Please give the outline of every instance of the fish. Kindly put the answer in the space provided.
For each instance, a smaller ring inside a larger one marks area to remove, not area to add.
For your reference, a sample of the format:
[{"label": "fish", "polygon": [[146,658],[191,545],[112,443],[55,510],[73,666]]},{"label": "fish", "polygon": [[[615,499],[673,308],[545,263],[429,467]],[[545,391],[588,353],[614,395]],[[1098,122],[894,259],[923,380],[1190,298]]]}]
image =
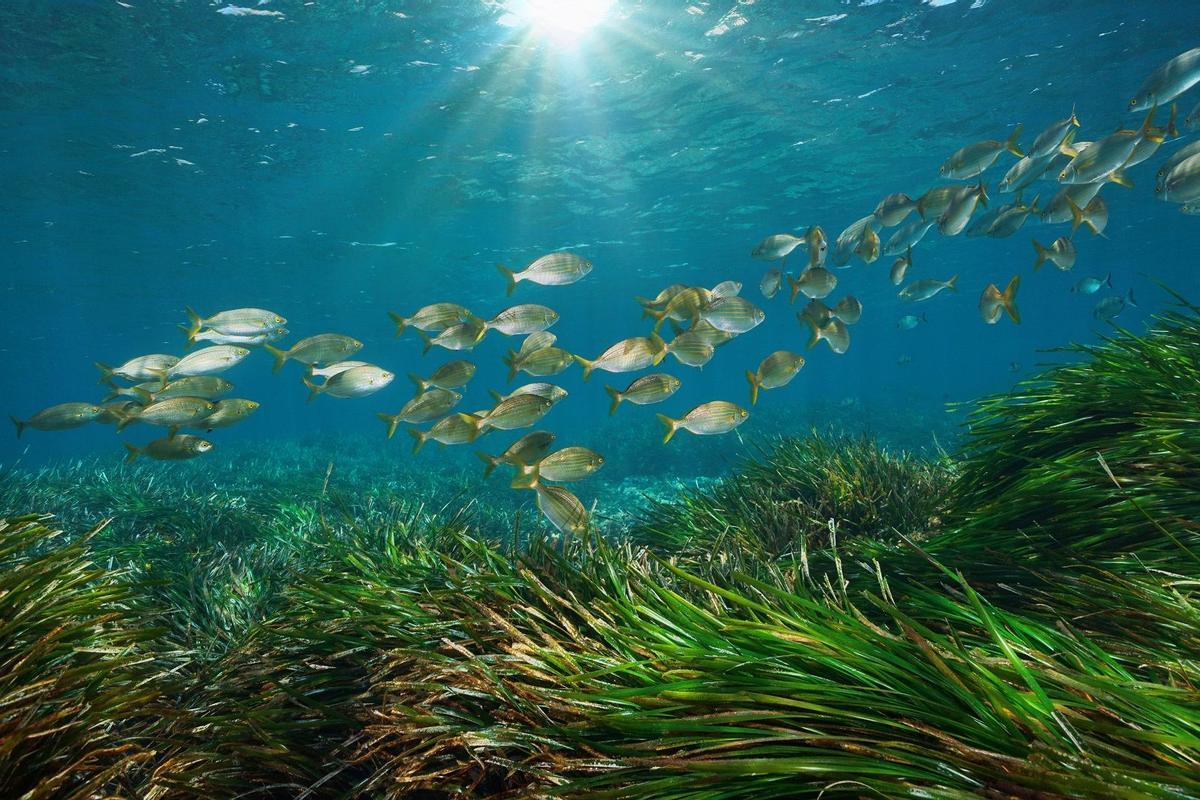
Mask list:
[{"label": "fish", "polygon": [[1016,206],[1017,202],[1006,204],[988,209],[985,213],[973,217],[970,224],[965,230],[967,237],[976,237],[986,235],[1000,216],[1002,214]]},{"label": "fish", "polygon": [[471,312],[461,305],[445,302],[440,302],[427,305],[419,309],[409,317],[404,317],[394,312],[388,312],[388,315],[396,325],[396,336],[401,336],[408,327],[427,332],[440,332],[452,326],[473,318]]},{"label": "fish", "polygon": [[160,354],[151,354],[132,359],[115,368],[96,361],[95,366],[100,370],[101,376],[98,383],[110,383],[114,377],[136,382],[155,380],[160,380],[164,371],[168,370],[179,362],[180,358],[172,355]]},{"label": "fish", "polygon": [[675,335],[678,336],[684,333],[691,333],[701,340],[717,348],[735,338],[737,334],[716,327],[706,320],[702,319],[685,331],[672,322],[672,325]]},{"label": "fish", "polygon": [[671,354],[681,363],[689,366],[702,367],[710,361],[715,351],[715,347],[707,341],[703,335],[695,331],[689,331],[676,336],[666,347],[667,351]]},{"label": "fish", "polygon": [[466,386],[475,374],[477,368],[475,364],[467,360],[457,359],[445,363],[439,367],[427,378],[410,373],[409,378],[415,384],[418,394],[436,387],[444,389],[457,389]]},{"label": "fish", "polygon": [[807,297],[811,299],[823,299],[835,290],[837,283],[837,277],[831,272],[819,266],[806,268],[796,279],[788,275],[787,279],[791,288],[790,303],[794,303],[799,294],[803,293]]},{"label": "fish", "polygon": [[897,255],[908,251],[922,240],[930,228],[937,224],[937,219],[928,220],[918,217],[896,230],[884,246],[883,253],[887,255]]},{"label": "fish", "polygon": [[860,242],[854,249],[854,253],[858,255],[862,259],[865,264],[870,264],[877,260],[880,254],[881,246],[880,238],[872,227],[868,226],[864,228]]},{"label": "fish", "polygon": [[819,326],[823,326],[834,317],[833,309],[828,306],[819,300],[811,300],[799,314],[810,319]]},{"label": "fish", "polygon": [[494,317],[484,323],[486,328],[496,330],[505,335],[514,336],[525,335],[546,330],[554,325],[559,319],[558,313],[544,305],[532,304],[521,304],[512,306],[500,312]]},{"label": "fish", "polygon": [[626,401],[639,405],[655,404],[664,401],[675,393],[682,386],[679,379],[664,373],[652,373],[635,379],[622,391],[607,384],[604,388],[612,400],[609,410],[609,416],[615,414],[621,402]]},{"label": "fish", "polygon": [[1165,63],[1148,76],[1129,102],[1129,111],[1138,111],[1166,105],[1200,82],[1200,46],[1181,53]]},{"label": "fish", "polygon": [[783,387],[789,383],[806,363],[805,358],[801,355],[784,350],[779,350],[768,355],[760,363],[756,371],[747,370],[745,374],[750,386],[751,405],[756,405],[760,389],[771,389]]},{"label": "fish", "polygon": [[807,231],[805,235],[809,256],[809,267],[820,267],[824,265],[828,246],[828,241],[823,229],[818,225],[812,225]]},{"label": "fish", "polygon": [[561,449],[544,457],[533,464],[517,464],[518,473],[512,481],[512,488],[525,489],[539,487],[542,480],[557,482],[571,482],[583,480],[601,468],[605,462],[603,456],[586,447],[573,446]]},{"label": "fish", "polygon": [[1048,171],[1055,160],[1057,153],[1053,152],[1048,155],[1036,157],[1028,156],[1016,162],[998,183],[996,188],[1001,192],[1020,191],[1036,182]]},{"label": "fish", "polygon": [[19,439],[27,427],[42,431],[50,431],[65,430],[80,427],[96,420],[104,410],[101,406],[92,403],[76,402],[69,402],[51,406],[41,410],[26,420],[22,420],[10,415],[10,419],[16,428],[16,434]]},{"label": "fish", "polygon": [[900,285],[903,281],[906,273],[912,262],[912,250],[910,245],[905,255],[896,259],[890,270],[890,279],[893,285]]},{"label": "fish", "polygon": [[1107,206],[1103,198],[1098,195],[1082,210],[1070,197],[1066,198],[1072,214],[1072,236],[1081,224],[1086,226],[1092,231],[1093,235],[1102,235],[1108,223],[1109,217]]},{"label": "fish", "polygon": [[536,382],[524,385],[506,395],[500,393],[494,390],[489,390],[489,393],[497,403],[521,394],[532,394],[547,398],[554,404],[568,396],[568,391],[556,385],[544,382]]},{"label": "fish", "polygon": [[1175,167],[1192,156],[1200,154],[1200,139],[1183,147],[1171,154],[1162,164],[1156,174],[1156,189],[1161,190],[1165,179]]},{"label": "fish", "polygon": [[175,429],[183,427],[194,427],[212,414],[216,404],[203,398],[189,397],[185,396],[171,398],[153,403],[141,409],[136,413],[117,423],[116,430],[121,431],[134,421]]},{"label": "fish", "polygon": [[1086,208],[1098,194],[1103,187],[1103,181],[1092,184],[1080,184],[1064,186],[1055,194],[1042,210],[1041,217],[1042,222],[1049,224],[1056,224],[1070,222],[1073,218],[1071,207],[1072,203],[1082,208]]},{"label": "fish", "polygon": [[1180,212],[1189,215],[1200,215],[1200,200],[1195,201],[1191,201],[1180,205]]},{"label": "fish", "polygon": [[1177,164],[1164,178],[1160,189],[1156,189],[1156,194],[1159,198],[1170,202],[1183,203],[1195,202],[1200,199],[1200,155],[1194,155]]},{"label": "fish", "polygon": [[776,234],[764,238],[751,252],[752,257],[760,260],[769,261],[783,260],[795,249],[807,240],[788,234]]},{"label": "fish", "polygon": [[994,283],[989,283],[984,289],[979,302],[979,309],[985,324],[995,324],[999,320],[1001,315],[1006,312],[1015,324],[1020,324],[1020,315],[1016,305],[1016,296],[1020,281],[1019,276],[1014,276],[1002,293]]},{"label": "fish", "polygon": [[713,287],[710,291],[711,298],[715,300],[721,298],[738,296],[743,288],[743,283],[733,280],[725,280]]},{"label": "fish", "polygon": [[423,353],[427,353],[435,345],[449,350],[460,351],[467,351],[473,349],[486,335],[488,328],[483,321],[476,318],[453,325],[432,336],[417,328],[417,333],[423,343]]},{"label": "fish", "polygon": [[[916,210],[921,218],[936,220],[960,194],[963,190],[973,188],[959,185],[942,185],[929,188],[917,201]],[[915,220],[908,224],[913,225]]]},{"label": "fish", "polygon": [[174,366],[159,372],[160,378],[164,386],[171,380],[181,377],[209,375],[226,371],[242,361],[250,352],[247,348],[230,345],[214,345],[195,351],[181,359]]},{"label": "fish", "polygon": [[1067,118],[1056,121],[1043,130],[1035,139],[1029,149],[1026,157],[1036,159],[1040,158],[1051,157],[1059,151],[1064,142],[1068,141],[1068,137],[1072,136],[1075,129],[1081,126],[1073,107],[1071,113]]},{"label": "fish", "polygon": [[897,364],[902,367],[906,366],[912,363],[912,358],[907,354],[901,354],[897,359]]},{"label": "fish", "polygon": [[1137,307],[1134,297],[1132,287],[1125,297],[1117,296],[1111,296],[1103,299],[1095,307],[1093,314],[1097,319],[1108,321],[1117,317],[1128,306]]},{"label": "fish", "polygon": [[960,192],[948,206],[938,220],[939,230],[944,236],[956,236],[964,230],[977,206],[981,205],[986,208],[988,200],[985,186],[982,182],[974,187],[966,187],[966,191]]},{"label": "fish", "polygon": [[471,443],[481,435],[482,417],[474,414],[459,412],[441,419],[426,431],[413,428],[407,430],[414,439],[413,454],[419,452],[426,442],[431,439],[445,445],[454,445]]},{"label": "fish", "polygon": [[926,300],[932,298],[945,289],[957,291],[956,283],[958,276],[957,274],[945,281],[933,279],[923,279],[911,283],[899,292],[900,299],[915,302]]},{"label": "fish", "polygon": [[1055,240],[1050,247],[1044,247],[1036,239],[1032,241],[1036,254],[1034,268],[1035,272],[1049,259],[1060,271],[1068,271],[1074,266],[1077,254],[1072,240],[1065,235]]},{"label": "fish", "polygon": [[[218,376],[205,375],[201,376],[187,376],[170,382],[164,387],[151,383],[143,384],[132,388],[133,391],[144,390],[146,395],[144,399],[150,402],[168,399],[173,397],[190,396],[213,400],[231,391],[234,387],[232,383]],[[120,392],[114,390],[105,400],[110,399]],[[155,386],[160,386],[156,391],[150,388]]]},{"label": "fish", "polygon": [[982,141],[964,147],[952,154],[939,168],[939,174],[950,179],[968,179],[978,176],[995,162],[1003,151],[1007,151],[1020,159],[1025,155],[1018,146],[1018,140],[1024,125],[1018,124],[1009,137],[1005,141],[991,140]]},{"label": "fish", "polygon": [[669,286],[660,291],[654,299],[650,299],[639,297],[634,298],[637,303],[642,306],[644,310],[660,310],[665,307],[674,296],[680,292],[688,288],[685,284],[676,283]]},{"label": "fish", "polygon": [[745,333],[757,327],[765,318],[765,313],[749,301],[737,296],[726,296],[715,299],[700,311],[700,318],[719,330],[735,334]]},{"label": "fish", "polygon": [[141,454],[159,461],[179,461],[192,459],[209,452],[214,448],[212,443],[200,437],[186,434],[179,434],[173,436],[156,439],[141,448],[129,443],[124,443],[127,453],[125,463],[133,463]]},{"label": "fish", "polygon": [[1103,287],[1106,287],[1111,290],[1113,288],[1111,280],[1111,272],[1102,279],[1093,277],[1085,277],[1081,279],[1071,288],[1070,292],[1086,295],[1093,294]]},{"label": "fish", "polygon": [[900,224],[917,206],[916,201],[904,193],[892,193],[883,198],[874,209],[873,215],[883,227],[893,227]]},{"label": "fish", "polygon": [[202,329],[207,328],[219,334],[231,336],[256,337],[275,329],[283,328],[288,320],[273,311],[256,308],[242,308],[224,311],[205,318],[189,307],[184,307],[189,323],[184,327],[189,343],[193,343]]},{"label": "fish", "polygon": [[874,215],[869,215],[856,221],[841,232],[835,241],[832,258],[834,266],[843,267],[849,265],[852,256],[862,244],[868,227],[872,234],[876,238],[875,226],[880,224]]},{"label": "fish", "polygon": [[524,372],[532,376],[541,377],[559,374],[569,367],[574,362],[575,358],[572,354],[560,348],[553,346],[547,346],[523,353],[510,351],[504,356],[503,361],[509,368],[508,381],[514,380],[518,372]]},{"label": "fish", "polygon": [[394,373],[373,365],[364,365],[340,372],[319,385],[305,376],[302,381],[309,389],[308,401],[310,402],[321,394],[343,399],[368,397],[387,387],[394,380]]},{"label": "fish", "polygon": [[832,318],[823,325],[819,325],[816,321],[803,315],[797,315],[798,319],[808,327],[810,332],[807,347],[811,350],[819,341],[824,340],[832,351],[836,354],[843,354],[848,350],[850,342],[848,329],[840,319]]},{"label": "fish", "polygon": [[529,394],[513,396],[502,401],[482,417],[480,424],[481,433],[489,429],[513,430],[532,426],[548,413],[555,403],[548,398],[538,395]]},{"label": "fish", "polygon": [[589,274],[593,266],[589,260],[570,252],[556,252],[539,257],[517,273],[501,264],[497,264],[497,269],[507,280],[506,295],[511,295],[519,282],[526,281],[545,286],[559,286],[573,284]]},{"label": "fish", "polygon": [[203,419],[202,423],[198,426],[210,431],[214,429],[230,427],[242,421],[261,406],[258,402],[246,399],[230,398],[215,402],[213,413]]},{"label": "fish", "polygon": [[1168,124],[1163,128],[1155,127],[1150,130],[1155,135],[1139,139],[1132,153],[1122,166],[1121,171],[1126,172],[1131,168],[1147,160],[1155,155],[1165,141],[1178,139],[1180,134],[1175,124],[1177,117],[1177,107],[1172,104]]},{"label": "fish", "polygon": [[199,342],[206,342],[210,344],[223,344],[247,346],[260,346],[277,341],[287,336],[289,332],[286,328],[276,328],[257,335],[234,335],[224,334],[209,330],[199,332],[189,337],[188,346]]},{"label": "fish", "polygon": [[993,238],[1006,238],[1017,232],[1025,223],[1030,215],[1036,215],[1040,213],[1037,205],[1040,195],[1036,195],[1031,203],[1027,205],[1018,200],[1003,209],[1002,213],[995,219],[986,234]]},{"label": "fish", "polygon": [[368,362],[349,360],[336,362],[325,367],[318,367],[314,365],[309,365],[306,373],[309,378],[322,378],[327,379],[339,373],[355,367],[364,366],[369,366]]},{"label": "fish", "polygon": [[857,323],[861,318],[863,308],[861,302],[852,295],[847,295],[834,306],[830,314],[839,319],[847,325],[852,325]]},{"label": "fish", "polygon": [[759,285],[760,291],[764,298],[771,299],[778,293],[783,281],[783,273],[778,268],[771,268],[764,273]]},{"label": "fish", "polygon": [[96,417],[94,421],[103,424],[118,424],[124,419],[140,410],[140,404],[134,401],[121,401],[113,403],[106,403],[101,406],[101,411]]},{"label": "fish", "polygon": [[674,419],[664,414],[656,414],[657,419],[665,426],[663,444],[667,443],[681,429],[697,435],[717,435],[730,432],[746,421],[749,415],[748,411],[732,402],[718,400],[704,403],[693,408],[681,418]]},{"label": "fish", "polygon": [[547,431],[533,431],[523,436],[513,443],[500,456],[493,456],[480,451],[476,452],[477,457],[481,459],[485,465],[483,478],[486,480],[499,464],[508,464],[515,467],[521,465],[535,463],[545,455],[555,440],[555,434]]},{"label": "fish", "polygon": [[643,316],[650,316],[656,320],[653,331],[657,332],[665,320],[687,321],[694,325],[698,320],[701,310],[714,300],[710,291],[702,287],[688,287],[674,295],[668,303],[660,310],[645,309]]},{"label": "fish", "polygon": [[411,399],[395,414],[377,413],[377,417],[387,425],[387,438],[391,439],[401,422],[420,424],[434,420],[448,413],[462,399],[462,395],[449,389],[441,388],[432,388]]},{"label": "fish", "polygon": [[[294,360],[307,366],[318,365],[326,366],[344,360],[358,352],[364,346],[361,342],[348,336],[334,333],[324,333],[302,339],[286,351],[269,345],[264,348],[274,357],[273,372],[278,372],[288,360]],[[191,357],[203,351],[197,351]]]},{"label": "fish", "polygon": [[897,327],[902,330],[912,330],[920,324],[928,322],[926,314],[922,313],[920,316],[912,315],[906,315],[901,317],[897,323]]},{"label": "fish", "polygon": [[1200,103],[1197,104],[1185,117],[1183,122],[1185,129],[1191,132],[1195,132],[1200,131]]},{"label": "fish", "polygon": [[667,352],[667,346],[663,339],[653,332],[649,337],[630,337],[612,345],[594,359],[589,360],[577,355],[573,358],[582,366],[584,382],[588,380],[593,370],[598,369],[612,373],[633,372],[656,365],[664,358]]},{"label": "fish", "polygon": [[540,511],[561,534],[580,534],[588,529],[588,515],[586,509],[575,495],[562,486],[537,486],[536,490],[537,504]]},{"label": "fish", "polygon": [[1142,139],[1163,139],[1162,135],[1153,129],[1153,120],[1155,109],[1150,110],[1140,130],[1119,130],[1092,144],[1073,158],[1059,174],[1059,182],[1066,184],[1094,183],[1101,180],[1107,180],[1128,187],[1133,186],[1132,181],[1125,176],[1122,169]]}]

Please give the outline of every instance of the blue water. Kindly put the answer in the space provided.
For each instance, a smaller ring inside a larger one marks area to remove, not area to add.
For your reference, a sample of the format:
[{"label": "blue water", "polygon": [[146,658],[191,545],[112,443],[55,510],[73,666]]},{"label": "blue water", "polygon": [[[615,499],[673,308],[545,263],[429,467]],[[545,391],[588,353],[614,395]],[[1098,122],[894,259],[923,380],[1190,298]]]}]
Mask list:
[{"label": "blue water", "polygon": [[[445,299],[489,317],[512,302],[542,302],[560,311],[559,345],[588,357],[649,327],[632,299],[676,282],[707,286],[732,277],[767,314],[766,323],[723,348],[703,371],[664,362],[685,388],[658,408],[625,406],[610,419],[603,383],[623,386],[634,376],[598,373],[584,385],[577,366],[555,379],[571,393],[543,422],[566,443],[636,452],[608,469],[687,473],[711,470],[686,432],[662,447],[654,411],[677,414],[712,398],[748,403],[744,371],[775,349],[805,350],[806,337],[784,292],[767,302],[756,288],[766,265],[748,256],[761,237],[821,225],[831,239],[890,192],[922,193],[947,155],[976,139],[1002,139],[1024,122],[1023,144],[1076,107],[1086,141],[1142,120],[1123,109],[1149,71],[1198,42],[1200,5],[1175,2],[784,2],[621,2],[586,36],[563,42],[486,2],[262,2],[253,16],[220,13],[226,2],[24,2],[0,4],[0,354],[3,410],[23,418],[54,402],[100,399],[93,361],[116,363],[147,352],[182,352],[185,304],[207,313],[238,306],[268,307],[288,317],[292,337],[339,331],[366,343],[358,357],[404,373],[428,373],[457,354],[436,350],[424,358],[414,333],[397,339],[387,315]],[[790,387],[764,393],[745,426],[715,444],[722,464],[765,435],[822,425],[884,431],[906,446],[923,446],[960,422],[943,405],[1002,390],[1055,356],[1040,351],[1105,333],[1091,313],[1098,299],[1068,292],[1079,277],[1111,274],[1116,294],[1133,290],[1140,303],[1117,320],[1135,331],[1170,301],[1156,280],[1199,299],[1200,221],[1153,197],[1154,171],[1186,136],[1131,172],[1136,187],[1104,189],[1112,218],[1104,239],[1080,230],[1074,271],[1033,270],[1032,236],[1047,244],[1069,228],[1031,223],[1008,240],[927,237],[917,249],[910,278],[959,276],[960,292],[906,307],[886,277],[892,257],[841,271],[831,302],[851,292],[866,306],[845,356],[819,345]],[[264,407],[241,426],[212,433],[215,460],[284,440],[350,438],[412,464],[408,436],[385,442],[376,411],[396,412],[413,391],[403,376],[374,398],[307,402],[296,363],[273,376],[268,355],[258,352],[225,376]],[[121,438],[144,444],[158,432],[134,425],[121,437],[99,425],[73,431],[0,437],[0,462],[36,465],[79,456],[122,457]],[[586,255],[594,272],[570,287],[520,286],[509,301],[495,262],[517,267],[559,248]],[[480,365],[462,410],[487,407],[487,388],[510,389],[499,357],[518,342],[492,332],[470,357]],[[1020,274],[1022,324],[983,325],[976,305],[983,286]],[[455,455],[431,446],[415,462],[434,469]],[[1014,161],[1006,153],[984,176],[992,187]],[[929,323],[904,332],[898,317],[925,312]],[[492,434],[480,446],[496,453],[515,435]],[[1180,99],[1181,116],[1200,100],[1198,89]]]}]

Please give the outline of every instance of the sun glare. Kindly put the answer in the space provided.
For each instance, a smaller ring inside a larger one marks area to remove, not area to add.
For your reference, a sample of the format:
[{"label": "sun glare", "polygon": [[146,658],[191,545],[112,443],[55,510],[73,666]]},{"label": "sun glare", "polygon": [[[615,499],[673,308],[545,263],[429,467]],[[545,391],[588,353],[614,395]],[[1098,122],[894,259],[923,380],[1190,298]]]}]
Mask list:
[{"label": "sun glare", "polygon": [[603,20],[614,4],[614,0],[513,0],[507,7],[508,14],[516,21],[551,39],[561,42],[576,40],[591,30]]}]

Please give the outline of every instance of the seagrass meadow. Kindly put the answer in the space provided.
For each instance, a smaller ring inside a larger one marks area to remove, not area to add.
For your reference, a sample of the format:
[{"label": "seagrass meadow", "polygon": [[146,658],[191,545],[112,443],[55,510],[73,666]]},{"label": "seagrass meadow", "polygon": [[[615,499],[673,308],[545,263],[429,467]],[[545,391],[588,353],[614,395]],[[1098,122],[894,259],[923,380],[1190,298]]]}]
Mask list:
[{"label": "seagrass meadow", "polygon": [[1116,329],[1002,393],[968,405],[962,441],[942,451],[911,454],[867,436],[823,432],[770,439],[727,476],[685,486],[663,483],[627,514],[565,538],[522,509],[448,492],[433,473],[385,479],[369,459],[340,458],[333,472],[284,447],[243,471],[193,464],[182,471],[95,461],[44,469],[8,468],[0,481],[0,786],[12,798],[709,798],[1200,798],[1200,315],[1182,300],[1139,333]]}]

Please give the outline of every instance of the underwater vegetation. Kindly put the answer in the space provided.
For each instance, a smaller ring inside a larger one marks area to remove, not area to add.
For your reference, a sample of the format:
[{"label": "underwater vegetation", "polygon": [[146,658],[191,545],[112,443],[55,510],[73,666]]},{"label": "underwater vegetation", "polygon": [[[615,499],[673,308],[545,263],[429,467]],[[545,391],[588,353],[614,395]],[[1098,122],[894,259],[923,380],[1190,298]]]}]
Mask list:
[{"label": "underwater vegetation", "polygon": [[[230,476],[233,492],[176,477],[162,487],[136,464],[111,477],[101,465],[2,476],[0,536],[0,784],[11,797],[647,798],[898,797],[1174,798],[1200,795],[1200,523],[1200,464],[1195,456],[1200,316],[1188,306],[1160,315],[1145,336],[1118,330],[1099,345],[1072,349],[1076,359],[976,404],[962,453],[923,458],[883,448],[870,439],[827,435],[777,439],[722,481],[649,506],[629,528],[562,538],[516,520],[505,537],[480,533],[492,511],[437,509],[373,488],[358,498],[317,479],[301,492],[267,473],[261,494]],[[61,520],[34,513],[48,508],[62,496],[74,510]]]}]

